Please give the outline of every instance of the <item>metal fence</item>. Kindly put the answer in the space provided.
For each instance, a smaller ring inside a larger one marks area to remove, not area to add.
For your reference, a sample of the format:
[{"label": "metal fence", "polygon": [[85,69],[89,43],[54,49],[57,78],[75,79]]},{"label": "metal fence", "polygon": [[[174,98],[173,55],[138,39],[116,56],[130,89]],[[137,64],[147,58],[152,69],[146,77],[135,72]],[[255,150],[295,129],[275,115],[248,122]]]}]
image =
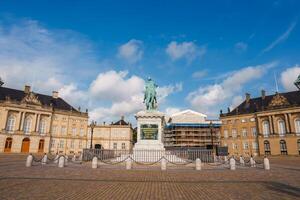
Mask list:
[{"label": "metal fence", "polygon": [[195,158],[200,158],[202,162],[209,163],[214,162],[214,157],[213,150],[208,149],[196,148],[191,149],[182,149],[160,150],[115,150],[93,149],[83,149],[83,161],[91,161],[93,157],[97,156],[96,157],[101,160],[108,160],[114,162],[118,162],[123,160],[129,157],[137,162],[144,163],[153,163],[158,161],[163,157],[170,162],[177,163],[185,163],[197,160]]}]

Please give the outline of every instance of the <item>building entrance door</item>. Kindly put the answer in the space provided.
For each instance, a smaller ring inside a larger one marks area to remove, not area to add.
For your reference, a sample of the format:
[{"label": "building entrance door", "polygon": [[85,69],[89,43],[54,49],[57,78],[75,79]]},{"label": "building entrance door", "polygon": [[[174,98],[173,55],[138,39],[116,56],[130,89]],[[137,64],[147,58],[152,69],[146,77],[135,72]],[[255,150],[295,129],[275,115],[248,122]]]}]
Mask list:
[{"label": "building entrance door", "polygon": [[4,152],[11,152],[12,142],[12,138],[7,138],[5,144]]},{"label": "building entrance door", "polygon": [[30,139],[28,138],[24,138],[22,142],[21,152],[24,153],[28,153],[29,151],[30,143]]},{"label": "building entrance door", "polygon": [[43,153],[44,151],[44,139],[41,139],[39,142],[38,154],[39,153]]}]

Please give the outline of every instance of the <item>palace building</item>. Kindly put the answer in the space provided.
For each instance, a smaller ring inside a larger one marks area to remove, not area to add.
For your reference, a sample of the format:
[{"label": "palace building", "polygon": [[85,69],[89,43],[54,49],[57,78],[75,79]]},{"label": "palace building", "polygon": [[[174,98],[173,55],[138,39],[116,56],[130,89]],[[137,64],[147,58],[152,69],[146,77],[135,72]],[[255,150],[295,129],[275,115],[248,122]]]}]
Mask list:
[{"label": "palace building", "polygon": [[[107,124],[104,122],[103,124],[99,125],[98,124],[93,127],[93,133],[92,148],[99,149],[104,149],[125,150],[131,150],[133,145],[133,130],[132,125],[124,120],[124,116],[123,118],[122,116],[120,120],[116,122],[112,122],[111,124]],[[91,140],[91,135],[92,129],[91,124],[88,128],[88,148],[90,148]]]},{"label": "palace building", "polygon": [[276,93],[272,95],[266,95],[266,93],[263,89],[260,97],[255,98],[251,98],[250,94],[246,94],[245,100],[238,106],[231,111],[229,109],[227,113],[220,113],[220,119],[222,120],[221,135],[221,145],[228,147],[229,154],[234,155],[242,155],[246,156],[255,155],[300,155],[300,91],[296,91],[284,93]]},{"label": "palace building", "polygon": [[208,148],[219,145],[219,138],[221,122],[217,120],[207,120],[207,116],[201,113],[196,112],[191,110],[184,110],[186,111],[179,112],[171,115],[165,127],[164,132],[164,145],[166,148],[171,147],[197,147]]},{"label": "palace building", "polygon": [[82,112],[74,108],[61,98],[58,96],[58,92],[53,92],[52,96],[45,95],[33,92],[29,86],[25,86],[25,90],[18,90],[10,88],[2,87],[3,82],[0,87],[0,152],[23,153],[64,153],[68,154],[77,153],[81,153],[83,148],[86,148],[87,141],[88,112]]}]

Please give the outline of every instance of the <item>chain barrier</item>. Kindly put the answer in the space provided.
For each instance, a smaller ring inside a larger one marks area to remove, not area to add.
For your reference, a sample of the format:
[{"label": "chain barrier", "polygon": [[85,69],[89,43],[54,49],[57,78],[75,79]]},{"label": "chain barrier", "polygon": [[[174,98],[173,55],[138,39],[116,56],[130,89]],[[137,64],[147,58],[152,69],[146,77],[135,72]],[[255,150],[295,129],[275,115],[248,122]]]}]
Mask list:
[{"label": "chain barrier", "polygon": [[130,156],[131,160],[135,162],[136,164],[140,165],[149,166],[154,165],[160,162],[164,157],[163,155],[159,160],[158,160],[154,162],[148,163],[145,162],[145,163],[137,161]]},{"label": "chain barrier", "polygon": [[181,163],[177,162],[178,163],[174,162],[173,162],[163,156],[163,159],[164,157],[166,161],[170,163],[175,165],[182,166],[187,165],[193,163],[193,161],[188,161],[190,160],[185,161],[185,163]]},{"label": "chain barrier", "polygon": [[101,159],[97,156],[96,156],[100,161],[101,162],[105,164],[112,165],[116,165],[124,162],[129,158],[131,157],[129,156],[124,159],[120,161],[114,162],[105,161],[104,159]]}]

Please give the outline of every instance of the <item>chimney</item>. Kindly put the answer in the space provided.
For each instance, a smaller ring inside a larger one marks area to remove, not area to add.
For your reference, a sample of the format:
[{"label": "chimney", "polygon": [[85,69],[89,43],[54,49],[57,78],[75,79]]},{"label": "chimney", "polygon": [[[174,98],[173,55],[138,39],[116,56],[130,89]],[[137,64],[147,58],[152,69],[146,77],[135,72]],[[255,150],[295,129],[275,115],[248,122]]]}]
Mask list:
[{"label": "chimney", "polygon": [[264,101],[266,95],[266,91],[265,90],[261,90],[261,96]]},{"label": "chimney", "polygon": [[52,93],[52,97],[56,99],[58,98],[58,92],[57,91],[53,91]]},{"label": "chimney", "polygon": [[250,94],[248,93],[245,94],[246,98],[246,99],[247,104],[250,100]]},{"label": "chimney", "polygon": [[124,120],[126,118],[123,116],[121,116],[121,120]]},{"label": "chimney", "polygon": [[31,87],[27,85],[25,85],[24,92],[25,94],[29,94],[31,91],[30,92],[31,88]]}]

